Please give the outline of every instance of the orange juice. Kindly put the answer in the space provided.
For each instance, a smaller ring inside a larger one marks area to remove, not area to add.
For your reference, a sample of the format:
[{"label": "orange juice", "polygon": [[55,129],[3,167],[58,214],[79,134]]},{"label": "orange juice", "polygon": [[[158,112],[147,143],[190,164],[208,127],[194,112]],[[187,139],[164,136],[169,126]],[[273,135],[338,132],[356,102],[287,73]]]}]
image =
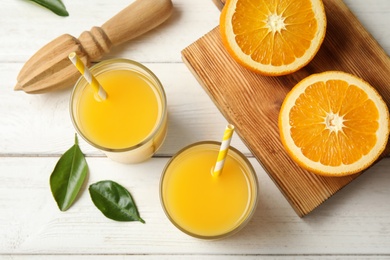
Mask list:
[{"label": "orange juice", "polygon": [[181,151],[167,164],[162,177],[160,188],[161,201],[166,214],[173,224],[181,230],[190,235],[200,238],[219,238],[233,233],[240,229],[250,218],[256,206],[258,185],[256,175],[248,160],[236,149],[230,147],[221,176],[212,176],[213,168],[217,159],[220,143],[214,142],[202,142],[190,146]]},{"label": "orange juice", "polygon": [[92,87],[88,85],[84,78],[80,78],[75,87],[72,97],[71,106],[72,118],[77,130],[89,143],[102,150],[112,159],[122,162],[138,162],[149,158],[161,144],[166,134],[166,122],[165,95],[159,81],[147,68],[135,62],[121,59],[123,60],[109,60],[101,63],[91,68],[91,72],[107,92],[108,97],[105,101],[100,100]]}]

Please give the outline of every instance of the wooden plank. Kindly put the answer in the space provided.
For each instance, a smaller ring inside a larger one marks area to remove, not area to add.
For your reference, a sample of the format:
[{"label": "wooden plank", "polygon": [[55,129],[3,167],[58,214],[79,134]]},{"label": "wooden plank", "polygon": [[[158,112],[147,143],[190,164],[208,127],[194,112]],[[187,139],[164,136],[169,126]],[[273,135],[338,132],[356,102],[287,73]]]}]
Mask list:
[{"label": "wooden plank", "polygon": [[[0,63],[0,78],[4,79],[0,89],[0,98],[6,110],[0,110],[0,141],[1,145],[0,156],[9,155],[24,155],[28,156],[35,155],[48,156],[61,154],[73,144],[75,131],[69,115],[69,101],[71,89],[57,92],[37,95],[31,95],[21,92],[14,92],[12,88],[20,63],[10,64]],[[186,145],[195,142],[205,140],[213,140],[220,141],[227,123],[225,119],[201,88],[183,63],[157,63],[143,63],[148,67],[159,77],[167,94],[168,106],[168,129],[167,138],[156,156],[171,156]],[[80,144],[83,151],[90,156],[103,156],[102,153],[87,143],[80,137]],[[233,136],[232,145],[250,157],[250,152],[237,136]]]},{"label": "wooden plank", "polygon": [[[30,57],[44,45],[59,36],[66,33],[78,37],[84,30],[88,30],[95,26],[99,26],[136,0],[117,0],[113,3],[105,0],[94,0],[87,3],[83,1],[77,1],[65,3],[70,15],[66,17],[59,17],[46,9],[25,1],[3,1],[2,7],[4,11],[0,17],[1,32],[0,37],[0,60],[5,61],[22,63],[17,72]],[[210,24],[216,24],[218,20],[218,11],[210,0],[193,1],[173,0],[174,10],[172,16],[160,26],[153,30],[122,45],[116,46],[103,58],[129,58],[141,62],[154,62],[158,61],[170,63],[181,62],[179,51],[200,37],[211,28]]]},{"label": "wooden plank", "polygon": [[[309,65],[293,74],[281,77],[265,77],[249,71],[240,66],[228,55],[222,44],[218,26],[213,30],[186,48],[182,52],[183,59],[198,80],[228,121],[236,125],[237,132],[274,181],[299,216],[303,216],[309,213],[327,199],[356,178],[360,174],[344,177],[332,178],[315,175],[299,167],[288,157],[280,141],[277,123],[279,110],[285,96],[292,87],[303,78],[314,73],[331,70],[340,70],[354,74],[364,79],[373,85],[383,97],[387,104],[390,104],[390,89],[387,84],[390,80],[390,59],[379,45],[365,29],[342,1],[336,0],[324,0],[328,21],[327,34],[324,42],[319,52]],[[389,154],[388,146],[384,154]]]},{"label": "wooden plank", "polygon": [[[309,260],[313,259],[322,260],[326,260],[332,257],[338,257],[335,255],[270,255],[255,254],[247,255],[249,254],[239,255],[186,255],[148,255],[150,254],[141,255],[133,254],[124,256],[118,255],[72,255],[55,255],[55,260],[67,260],[71,258],[81,260],[117,260],[130,259],[143,260],[147,259],[152,260],[181,260],[186,259],[197,260],[201,258],[203,260],[256,260],[260,259],[265,260],[283,259],[288,260],[293,260],[298,258],[301,260]],[[52,260],[54,255],[4,255],[0,257],[3,260]],[[341,259],[350,260],[377,260],[388,259],[388,256],[372,255],[358,256],[360,255],[343,255]]]},{"label": "wooden plank", "polygon": [[[390,255],[390,205],[388,201],[388,193],[390,159],[385,159],[373,167],[370,174],[366,174],[340,192],[320,208],[302,220],[298,217],[259,164],[254,158],[249,158],[258,175],[260,192],[258,207],[253,217],[244,229],[235,235],[226,239],[214,241],[204,241],[193,238],[181,232],[170,223],[161,208],[158,189],[161,173],[169,158],[155,158],[147,163],[132,165],[114,163],[108,159],[86,157],[89,168],[89,174],[81,193],[70,209],[64,212],[59,210],[52,196],[49,186],[49,176],[59,158],[20,157],[4,158],[0,159],[0,259],[4,255],[47,255],[52,258],[56,255],[140,255],[159,256],[184,255],[188,256],[196,255],[198,259],[205,255],[235,256],[240,255],[294,255],[299,258],[313,254],[315,258],[321,255]],[[93,205],[88,192],[88,185],[106,179],[118,182],[130,191],[145,222],[118,222],[108,219]]]}]

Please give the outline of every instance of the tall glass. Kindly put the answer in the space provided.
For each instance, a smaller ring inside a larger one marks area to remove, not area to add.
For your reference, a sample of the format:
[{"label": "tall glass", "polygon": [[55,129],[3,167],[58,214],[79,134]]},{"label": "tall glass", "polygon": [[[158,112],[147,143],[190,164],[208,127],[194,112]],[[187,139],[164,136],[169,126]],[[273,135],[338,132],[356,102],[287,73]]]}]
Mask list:
[{"label": "tall glass", "polygon": [[247,158],[235,148],[230,147],[227,156],[222,172],[219,176],[212,176],[213,168],[216,162],[221,142],[206,141],[193,144],[182,149],[168,162],[163,172],[160,183],[160,198],[163,209],[167,217],[178,229],[191,236],[203,239],[214,239],[223,238],[240,230],[250,219],[255,211],[258,199],[258,183],[256,173]]},{"label": "tall glass", "polygon": [[104,152],[110,159],[123,163],[136,163],[144,161],[151,157],[162,144],[165,138],[167,130],[167,106],[166,96],[162,85],[153,72],[141,64],[134,61],[123,59],[112,59],[97,63],[90,70],[108,94],[107,100],[102,101],[83,77],[79,78],[73,89],[70,102],[70,112],[73,123],[77,131],[88,143]]}]

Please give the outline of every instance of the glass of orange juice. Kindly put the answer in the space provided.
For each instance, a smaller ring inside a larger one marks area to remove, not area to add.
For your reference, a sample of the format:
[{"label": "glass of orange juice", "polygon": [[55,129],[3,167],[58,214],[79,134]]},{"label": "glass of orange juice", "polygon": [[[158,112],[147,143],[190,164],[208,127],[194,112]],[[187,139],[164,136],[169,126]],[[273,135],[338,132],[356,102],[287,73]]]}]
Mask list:
[{"label": "glass of orange juice", "polygon": [[88,84],[84,77],[80,77],[73,89],[70,104],[70,112],[73,123],[77,131],[88,143],[101,150],[111,159],[123,163],[136,163],[144,161],[151,157],[162,144],[165,138],[167,130],[167,102],[164,90],[158,78],[148,68],[137,62],[125,59],[111,59],[97,63],[91,67],[90,71],[107,92],[107,100],[101,100],[94,89]]},{"label": "glass of orange juice", "polygon": [[214,239],[223,238],[240,230],[251,218],[256,208],[258,199],[258,183],[256,173],[247,158],[234,147],[230,147],[224,164],[222,172],[219,176],[213,176],[213,168],[216,162],[221,143],[209,141],[195,143],[180,150],[167,164],[163,172],[160,182],[160,198],[163,209],[169,220],[179,229],[185,233],[194,237],[204,239]]}]

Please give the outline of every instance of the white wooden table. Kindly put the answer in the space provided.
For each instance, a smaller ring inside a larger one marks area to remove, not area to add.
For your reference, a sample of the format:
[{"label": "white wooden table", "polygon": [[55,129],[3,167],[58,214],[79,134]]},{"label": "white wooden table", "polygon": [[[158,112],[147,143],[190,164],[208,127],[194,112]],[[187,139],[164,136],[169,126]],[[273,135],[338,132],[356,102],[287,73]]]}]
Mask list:
[{"label": "white wooden table", "polygon": [[[254,217],[244,229],[234,236],[218,241],[204,241],[195,239],[180,232],[166,218],[160,205],[158,189],[162,169],[172,155],[185,145],[202,140],[220,140],[226,121],[182,61],[180,51],[216,26],[219,19],[219,11],[210,0],[173,0],[174,12],[168,21],[158,28],[115,49],[103,58],[122,57],[139,61],[155,72],[165,86],[169,107],[169,120],[168,135],[163,146],[156,156],[147,162],[135,165],[123,165],[111,161],[80,138],[81,149],[86,155],[90,170],[86,186],[76,202],[67,212],[60,212],[51,194],[49,183],[49,177],[60,155],[73,144],[75,131],[70,118],[68,108],[70,89],[47,94],[33,95],[13,91],[17,75],[26,60],[41,47],[54,38],[65,33],[78,37],[81,32],[100,25],[133,1],[125,0],[89,0],[79,1],[63,0],[70,14],[67,18],[60,17],[43,8],[23,0],[2,0],[0,21],[0,259],[50,259],[56,257],[67,260],[70,256],[80,259],[179,259],[188,258],[195,259],[278,258],[321,259],[337,257],[350,259],[363,258],[379,259],[390,258],[390,158],[383,160],[304,218],[299,218],[253,156],[235,134],[232,144],[248,156],[258,175],[260,187],[260,201]],[[145,224],[137,222],[115,222],[105,218],[92,203],[86,187],[91,184],[106,179],[117,181],[132,193]],[[345,0],[345,2],[386,51],[390,54],[390,0]]]}]

